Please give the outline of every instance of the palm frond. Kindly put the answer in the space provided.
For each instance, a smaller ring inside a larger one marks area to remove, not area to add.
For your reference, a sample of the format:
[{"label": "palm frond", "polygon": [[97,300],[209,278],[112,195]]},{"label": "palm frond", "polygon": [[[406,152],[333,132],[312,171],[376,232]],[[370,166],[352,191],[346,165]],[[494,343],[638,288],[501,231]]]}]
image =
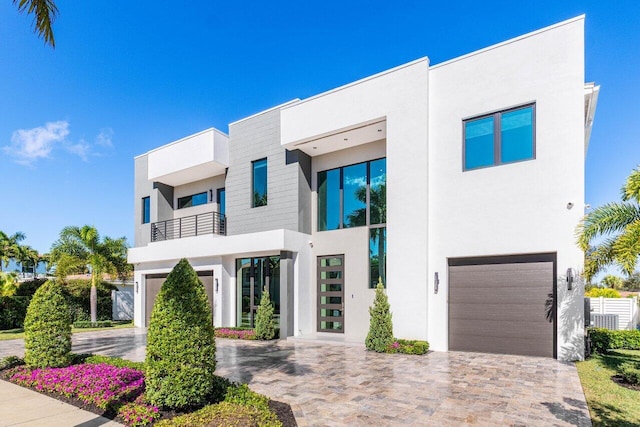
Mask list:
[{"label": "palm frond", "polygon": [[636,267],[638,258],[640,254],[640,220],[637,221],[626,226],[625,229],[616,240],[613,246],[616,263],[629,275],[633,273]]},{"label": "palm frond", "polygon": [[584,277],[589,281],[601,270],[615,261],[615,255],[614,246],[617,240],[613,238],[609,238],[598,245],[594,247],[590,247],[586,252],[585,256]]},{"label": "palm frond", "polygon": [[583,220],[579,225],[576,231],[578,244],[585,252],[594,238],[599,235],[608,235],[612,233],[621,232],[630,224],[636,221],[640,221],[640,206],[630,203],[620,203],[612,202],[595,209],[585,216]]},{"label": "palm frond", "polygon": [[640,202],[640,166],[631,172],[626,182],[621,191],[623,201],[635,200],[636,202]]},{"label": "palm frond", "polygon": [[54,0],[13,0],[14,5],[17,5],[18,11],[22,13],[26,11],[30,15],[34,15],[34,22],[35,32],[44,39],[45,43],[49,44],[53,48],[55,48],[55,40],[52,25],[58,15],[59,12]]}]

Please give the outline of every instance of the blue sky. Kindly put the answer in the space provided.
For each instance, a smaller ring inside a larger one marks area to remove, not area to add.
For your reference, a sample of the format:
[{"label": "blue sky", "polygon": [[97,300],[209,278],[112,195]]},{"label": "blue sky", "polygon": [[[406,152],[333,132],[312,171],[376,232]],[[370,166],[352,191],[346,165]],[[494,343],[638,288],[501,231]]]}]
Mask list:
[{"label": "blue sky", "polygon": [[133,157],[150,149],[213,126],[226,132],[228,123],[289,100],[307,97],[426,55],[435,63],[586,13],[586,80],[599,82],[602,88],[587,160],[586,199],[593,207],[618,198],[623,179],[640,161],[640,7],[636,1],[547,1],[525,2],[445,2],[434,8],[434,2],[417,1],[227,2],[195,1],[188,2],[103,0],[85,1],[58,0],[60,15],[54,26],[57,47],[54,51],[33,34],[31,18],[18,14],[11,0],[1,0],[0,5],[0,230],[11,233],[20,230],[27,234],[26,243],[45,253],[64,226],[91,224],[109,236],[133,238]]}]

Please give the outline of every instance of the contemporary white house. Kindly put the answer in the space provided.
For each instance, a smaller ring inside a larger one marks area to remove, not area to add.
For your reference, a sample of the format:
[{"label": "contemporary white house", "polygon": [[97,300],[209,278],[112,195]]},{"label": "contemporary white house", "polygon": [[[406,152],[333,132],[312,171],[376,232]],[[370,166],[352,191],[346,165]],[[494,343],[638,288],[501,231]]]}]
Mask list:
[{"label": "contemporary white house", "polygon": [[365,342],[376,282],[385,283],[393,314],[394,334],[400,338],[429,340],[432,349],[534,355],[568,360],[583,359],[584,335],[583,285],[579,277],[584,256],[575,244],[574,230],[584,213],[584,164],[599,88],[584,79],[584,16],[578,17],[436,65],[423,58],[304,100],[297,99],[230,124],[228,135],[213,128],[143,153],[135,159],[135,247],[129,250],[129,262],[135,265],[135,325],[147,327],[153,302],[167,274],[181,257],[188,258],[206,286],[216,326],[251,326],[262,288],[268,286],[279,320],[281,337]]}]

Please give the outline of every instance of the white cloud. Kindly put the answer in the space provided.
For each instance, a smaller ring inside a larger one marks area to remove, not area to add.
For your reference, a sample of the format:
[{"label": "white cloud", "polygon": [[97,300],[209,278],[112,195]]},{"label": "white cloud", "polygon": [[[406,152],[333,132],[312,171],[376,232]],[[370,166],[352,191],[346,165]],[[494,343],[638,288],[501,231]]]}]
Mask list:
[{"label": "white cloud", "polygon": [[20,129],[13,132],[11,139],[11,145],[3,147],[4,151],[11,156],[15,157],[16,162],[23,164],[30,164],[40,158],[48,158],[56,143],[63,142],[70,132],[68,128],[70,124],[66,121],[47,122],[44,126],[28,129]]},{"label": "white cloud", "polygon": [[103,128],[97,136],[95,140],[96,145],[103,147],[109,148],[113,147],[112,139],[113,135],[113,130],[110,128]]},{"label": "white cloud", "polygon": [[93,143],[89,143],[83,138],[76,142],[68,138],[70,133],[68,121],[47,122],[44,126],[28,129],[20,129],[13,132],[11,139],[11,145],[2,147],[3,151],[14,158],[15,162],[26,165],[31,165],[39,159],[49,158],[52,151],[58,148],[79,157],[86,162],[90,155],[97,156],[101,155],[95,148],[113,148],[112,137],[114,131],[110,128],[102,128],[95,138]]}]

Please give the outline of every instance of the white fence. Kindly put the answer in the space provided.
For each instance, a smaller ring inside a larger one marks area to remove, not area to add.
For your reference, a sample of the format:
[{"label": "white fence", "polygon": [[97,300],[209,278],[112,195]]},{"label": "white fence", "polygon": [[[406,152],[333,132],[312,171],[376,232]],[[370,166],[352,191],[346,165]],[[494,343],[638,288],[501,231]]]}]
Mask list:
[{"label": "white fence", "polygon": [[637,327],[639,319],[638,301],[637,297],[629,298],[608,298],[601,297],[597,298],[590,298],[591,322],[593,326],[593,314],[609,314],[618,316],[618,330],[633,330]]}]

